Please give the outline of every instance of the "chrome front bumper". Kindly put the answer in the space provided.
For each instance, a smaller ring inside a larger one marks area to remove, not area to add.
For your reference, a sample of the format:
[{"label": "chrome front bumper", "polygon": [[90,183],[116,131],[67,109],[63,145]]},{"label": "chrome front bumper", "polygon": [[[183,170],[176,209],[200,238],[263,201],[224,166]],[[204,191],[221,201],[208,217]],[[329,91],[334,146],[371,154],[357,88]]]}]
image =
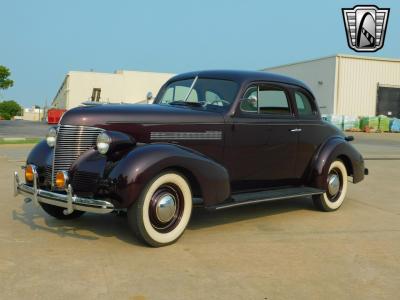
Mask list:
[{"label": "chrome front bumper", "polygon": [[14,196],[23,195],[27,196],[27,198],[31,200],[38,206],[40,202],[60,207],[65,208],[64,213],[67,215],[71,213],[75,210],[97,213],[102,214],[108,213],[114,211],[114,205],[108,201],[77,197],[73,195],[73,191],[70,184],[66,190],[66,194],[57,193],[39,189],[37,186],[38,176],[36,172],[34,172],[34,181],[33,187],[25,184],[21,183],[17,172],[14,172]]}]

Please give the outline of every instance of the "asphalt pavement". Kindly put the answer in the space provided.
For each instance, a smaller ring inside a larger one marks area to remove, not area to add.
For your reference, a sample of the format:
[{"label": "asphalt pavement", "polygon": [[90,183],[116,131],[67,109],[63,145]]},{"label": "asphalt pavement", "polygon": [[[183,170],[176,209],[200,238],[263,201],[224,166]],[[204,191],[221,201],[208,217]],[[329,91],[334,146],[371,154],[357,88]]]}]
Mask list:
[{"label": "asphalt pavement", "polygon": [[20,120],[9,120],[11,121],[4,120],[0,120],[0,138],[37,138],[44,137],[47,132],[49,127],[53,126],[55,125],[50,125],[45,122],[39,122]]},{"label": "asphalt pavement", "polygon": [[131,232],[125,216],[86,214],[77,220],[63,221],[54,219],[31,203],[24,203],[22,197],[13,198],[12,172],[19,169],[21,162],[13,160],[21,155],[18,151],[29,150],[29,146],[17,146],[8,145],[0,147],[3,154],[0,158],[0,188],[2,195],[0,203],[0,282],[1,298],[10,299],[231,299],[397,299],[400,291],[400,208],[398,179],[400,174],[400,160],[373,160],[366,162],[371,174],[364,181],[356,185],[350,184],[347,199],[337,212],[326,213],[315,210],[310,198],[290,199],[216,212],[195,209],[187,231],[177,243],[163,248],[149,248],[138,241]]}]

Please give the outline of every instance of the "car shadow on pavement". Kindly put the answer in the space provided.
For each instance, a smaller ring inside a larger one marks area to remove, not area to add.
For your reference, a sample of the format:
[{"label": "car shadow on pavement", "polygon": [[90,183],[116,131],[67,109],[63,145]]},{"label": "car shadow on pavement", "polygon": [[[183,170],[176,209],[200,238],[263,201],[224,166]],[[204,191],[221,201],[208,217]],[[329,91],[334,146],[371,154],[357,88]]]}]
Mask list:
[{"label": "car shadow on pavement", "polygon": [[[13,210],[12,215],[13,220],[18,221],[30,227],[31,230],[39,230],[48,232],[64,238],[73,238],[87,240],[97,240],[103,237],[114,237],[120,240],[133,245],[146,246],[135,237],[128,225],[126,214],[118,216],[114,213],[104,215],[100,215],[87,213],[78,219],[68,220],[59,220],[47,215],[41,208],[37,208],[31,203],[23,203],[20,210]],[[191,219],[187,230],[198,230],[204,228],[227,224],[259,218],[263,218],[274,215],[300,210],[315,210],[313,206],[310,198],[299,198],[297,199],[288,199],[263,203],[252,205],[239,207],[218,211],[209,211],[203,208],[194,208]]]},{"label": "car shadow on pavement", "polygon": [[97,240],[103,237],[114,237],[130,244],[143,245],[134,235],[129,228],[126,217],[120,217],[113,213],[102,215],[87,213],[79,218],[70,220],[58,220],[48,215],[40,208],[35,207],[32,203],[23,203],[20,210],[13,210],[12,215],[13,219],[27,225],[33,230],[40,230],[55,234],[60,237],[73,238],[87,240]]},{"label": "car shadow on pavement", "polygon": [[201,208],[195,209],[192,214],[188,229],[190,230],[194,230],[237,222],[259,218],[263,218],[274,215],[287,213],[292,211],[305,210],[315,211],[311,198],[301,197],[303,198],[287,199],[279,200],[243,206],[216,211],[211,211]]}]

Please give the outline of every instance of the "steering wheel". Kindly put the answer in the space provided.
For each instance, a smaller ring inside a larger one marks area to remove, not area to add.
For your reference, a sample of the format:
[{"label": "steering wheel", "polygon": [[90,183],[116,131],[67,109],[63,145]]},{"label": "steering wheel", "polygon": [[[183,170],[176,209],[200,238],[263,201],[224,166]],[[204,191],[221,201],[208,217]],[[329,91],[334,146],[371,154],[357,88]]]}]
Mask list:
[{"label": "steering wheel", "polygon": [[215,100],[210,103],[212,105],[217,105],[214,103],[219,103],[226,104],[221,106],[229,106],[231,103],[228,101],[221,99],[217,99],[219,100]]}]

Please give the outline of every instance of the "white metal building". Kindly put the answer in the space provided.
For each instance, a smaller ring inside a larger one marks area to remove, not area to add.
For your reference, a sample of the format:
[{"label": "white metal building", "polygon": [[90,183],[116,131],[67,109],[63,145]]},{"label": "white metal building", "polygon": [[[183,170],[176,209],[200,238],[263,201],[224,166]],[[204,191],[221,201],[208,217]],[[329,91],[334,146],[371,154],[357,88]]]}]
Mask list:
[{"label": "white metal building", "polygon": [[34,106],[30,108],[24,108],[23,115],[20,119],[31,121],[42,121],[44,118],[45,120],[45,110],[41,108],[38,108]]},{"label": "white metal building", "polygon": [[154,96],[156,95],[162,85],[175,74],[167,73],[142,72],[138,71],[117,71],[113,73],[85,72],[77,71],[70,71],[66,76],[53,101],[51,106],[55,108],[64,109],[70,109],[79,105],[83,102],[91,101],[104,102],[146,103],[146,96],[148,92],[152,92]]},{"label": "white metal building", "polygon": [[326,114],[334,114],[358,116],[372,116],[382,114],[390,116],[400,117],[400,59],[383,58],[347,55],[338,54],[338,55],[300,62],[274,67],[263,69],[266,71],[290,76],[298,79],[306,83],[312,90],[320,106],[321,113]]}]

